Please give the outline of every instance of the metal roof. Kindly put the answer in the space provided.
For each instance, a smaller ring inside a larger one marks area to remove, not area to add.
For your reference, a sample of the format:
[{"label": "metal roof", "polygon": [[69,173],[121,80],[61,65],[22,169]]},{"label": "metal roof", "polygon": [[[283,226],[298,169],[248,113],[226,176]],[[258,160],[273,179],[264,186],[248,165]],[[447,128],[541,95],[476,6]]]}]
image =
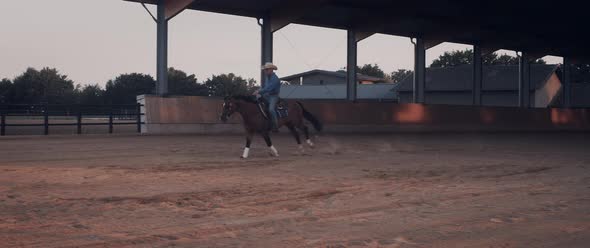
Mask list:
[{"label": "metal roof", "polygon": [[[419,37],[434,41],[444,41],[471,44],[478,44],[491,49],[508,49],[528,52],[538,56],[548,55],[569,56],[575,58],[590,58],[590,36],[585,34],[590,22],[582,1],[565,0],[559,1],[537,0],[493,0],[476,1],[456,0],[406,0],[402,1],[390,0],[197,0],[190,5],[189,9],[252,17],[262,17],[270,15],[298,17],[291,19],[293,23],[323,27],[342,29],[354,29],[360,32],[372,32],[412,37]],[[157,0],[125,0],[155,4]]]},{"label": "metal roof", "polygon": [[[329,71],[317,69],[313,70],[287,76],[281,78],[281,80],[285,81],[289,81],[295,79],[300,79],[298,78],[314,75],[325,75],[329,76],[338,77],[344,79],[348,76],[347,75],[345,71]],[[387,82],[388,80],[383,78],[375,77],[357,73],[357,80],[362,81],[376,81],[374,82],[380,81]]]}]

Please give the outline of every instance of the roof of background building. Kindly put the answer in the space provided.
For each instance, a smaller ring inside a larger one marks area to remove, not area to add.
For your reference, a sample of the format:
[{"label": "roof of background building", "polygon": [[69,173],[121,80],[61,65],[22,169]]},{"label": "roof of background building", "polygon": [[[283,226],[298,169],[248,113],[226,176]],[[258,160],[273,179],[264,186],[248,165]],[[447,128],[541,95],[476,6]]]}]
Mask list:
[{"label": "roof of background building", "polygon": [[[346,72],[338,71],[330,71],[315,69],[317,70],[312,70],[280,78],[284,81],[289,81],[303,77],[320,74],[346,79],[347,75]],[[369,81],[376,82],[391,83],[391,81],[387,79],[376,77],[365,75],[358,73],[357,74],[357,80],[362,81]]]},{"label": "roof of background building", "polygon": [[[426,68],[426,91],[471,91],[473,86],[472,65],[461,65],[461,66],[442,68]],[[513,66],[483,66],[483,80],[482,91],[518,91],[519,81],[518,83],[519,66],[515,65]],[[559,65],[531,65],[531,90],[535,90],[543,86],[550,76],[559,69]],[[409,92],[413,91],[413,73],[401,81],[397,89],[400,92]]]}]

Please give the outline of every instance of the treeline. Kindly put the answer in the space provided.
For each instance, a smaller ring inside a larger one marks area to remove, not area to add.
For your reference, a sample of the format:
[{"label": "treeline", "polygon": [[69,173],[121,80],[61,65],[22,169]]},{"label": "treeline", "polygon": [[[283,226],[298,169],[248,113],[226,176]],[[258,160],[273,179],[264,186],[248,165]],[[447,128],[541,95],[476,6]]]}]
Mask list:
[{"label": "treeline", "polygon": [[[11,80],[3,78],[0,82],[0,103],[9,104],[37,104],[41,103],[58,104],[89,104],[93,105],[108,104],[135,104],[137,95],[155,93],[155,79],[149,75],[137,73],[123,74],[107,82],[104,88],[97,84],[83,86],[76,84],[65,75],[61,74],[58,70],[51,68],[44,68],[39,71],[33,68],[29,68],[22,74]],[[258,88],[254,79],[246,79],[231,73],[227,74],[215,75],[202,82],[198,81],[194,74],[189,75],[183,71],[170,68],[168,76],[169,84],[169,95],[224,96],[242,94],[249,94]],[[430,67],[437,67],[441,68],[472,64],[473,53],[471,49],[446,52],[433,61]],[[357,72],[362,74],[391,80],[395,83],[401,81],[412,74],[412,70],[399,69],[387,74],[376,64],[366,64],[357,68]],[[518,65],[519,61],[517,57],[504,54],[490,53],[482,57],[484,65]],[[576,83],[590,82],[590,64],[576,64],[571,67],[572,81]],[[538,59],[532,62],[538,64],[547,64],[544,60]]]},{"label": "treeline", "polygon": [[[473,64],[473,52],[470,48],[465,50],[458,50],[444,53],[434,60],[429,67],[434,68],[438,68],[453,67],[462,65]],[[398,69],[388,74],[381,69],[377,64],[366,64],[360,67],[357,66],[357,73],[380,78],[389,79],[394,83],[400,82],[404,79],[412,74],[413,70]],[[494,52],[483,56],[482,59],[484,65],[519,65],[519,58],[505,54],[499,54]],[[547,64],[543,59],[537,59],[531,63],[538,64]],[[345,67],[340,70],[344,71]]]},{"label": "treeline", "polygon": [[[107,82],[104,88],[97,84],[83,86],[74,82],[55,68],[45,68],[38,70],[29,67],[25,72],[11,80],[3,78],[0,82],[0,103],[7,104],[88,104],[92,105],[113,104],[135,104],[137,95],[155,93],[156,80],[151,76],[139,73],[122,74]],[[189,75],[181,70],[170,68],[168,78],[169,82],[169,94],[176,95],[221,96],[236,94],[250,94],[257,88],[255,79],[245,79],[232,73],[227,74],[215,75],[202,82],[198,81],[194,74]]]}]

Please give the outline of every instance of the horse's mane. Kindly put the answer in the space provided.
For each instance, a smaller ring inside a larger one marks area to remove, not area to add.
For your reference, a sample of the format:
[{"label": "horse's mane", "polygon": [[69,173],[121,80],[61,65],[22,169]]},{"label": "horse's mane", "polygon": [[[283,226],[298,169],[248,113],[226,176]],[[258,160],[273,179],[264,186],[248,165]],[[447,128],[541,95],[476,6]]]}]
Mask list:
[{"label": "horse's mane", "polygon": [[233,95],[235,96],[231,96],[231,99],[244,101],[244,102],[253,103],[257,103],[257,101],[254,96],[238,95]]}]

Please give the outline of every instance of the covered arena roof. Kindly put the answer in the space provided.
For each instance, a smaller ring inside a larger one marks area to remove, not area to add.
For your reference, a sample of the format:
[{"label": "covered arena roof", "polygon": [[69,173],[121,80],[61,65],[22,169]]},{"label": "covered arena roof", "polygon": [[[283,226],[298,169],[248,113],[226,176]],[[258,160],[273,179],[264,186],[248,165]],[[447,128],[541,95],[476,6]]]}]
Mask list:
[{"label": "covered arena roof", "polygon": [[[540,0],[532,1],[511,1],[507,0],[485,1],[463,1],[417,0],[394,1],[390,0],[196,0],[187,8],[196,10],[252,17],[262,17],[270,15],[274,17],[289,17],[293,23],[323,27],[342,29],[353,29],[359,32],[379,33],[412,37],[419,37],[436,42],[453,42],[471,44],[478,44],[487,49],[508,49],[528,52],[537,56],[549,55],[566,56],[574,58],[590,58],[590,36],[584,35],[590,22],[586,15],[586,9],[582,7],[580,2],[571,0],[557,1]],[[158,0],[125,0],[155,4]]]}]

